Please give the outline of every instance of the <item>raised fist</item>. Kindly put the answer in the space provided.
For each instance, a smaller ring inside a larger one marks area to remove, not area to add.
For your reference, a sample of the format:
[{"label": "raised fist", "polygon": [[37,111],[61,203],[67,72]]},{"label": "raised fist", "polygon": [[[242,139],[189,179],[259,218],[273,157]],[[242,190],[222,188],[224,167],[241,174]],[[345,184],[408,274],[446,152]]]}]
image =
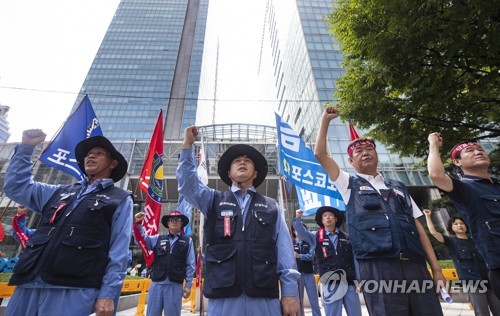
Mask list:
[{"label": "raised fist", "polygon": [[142,222],[145,216],[145,213],[144,212],[140,212],[134,215],[136,224],[137,223],[140,222]]},{"label": "raised fist", "polygon": [[28,145],[35,146],[41,143],[45,140],[46,136],[46,134],[40,129],[29,129],[31,130],[27,130],[23,131],[22,140],[22,144],[26,144]]}]

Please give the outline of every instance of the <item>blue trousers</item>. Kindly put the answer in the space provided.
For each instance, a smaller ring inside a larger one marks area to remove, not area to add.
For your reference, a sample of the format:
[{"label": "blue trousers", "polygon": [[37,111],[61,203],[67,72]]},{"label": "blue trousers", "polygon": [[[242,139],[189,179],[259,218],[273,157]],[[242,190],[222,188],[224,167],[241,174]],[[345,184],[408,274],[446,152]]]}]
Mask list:
[{"label": "blue trousers", "polygon": [[[81,289],[77,288],[73,289],[51,288],[29,288],[17,287],[14,292],[8,304],[6,312],[6,316],[17,316],[21,315],[44,316],[42,315],[61,316],[71,315],[78,316],[87,316],[92,313],[98,293],[98,289]],[[115,313],[116,311],[116,303],[115,305]]]},{"label": "blue trousers", "polygon": [[[359,294],[357,293],[355,285],[348,285],[346,293],[339,299],[328,303],[324,300],[324,308],[326,316],[342,316],[342,306],[344,306],[348,316],[362,316],[361,304],[359,298]],[[323,298],[327,298],[330,294],[323,293]],[[323,287],[323,291],[324,293],[327,287]]]},{"label": "blue trousers", "polygon": [[170,315],[181,316],[182,302],[183,285],[179,283],[161,284],[155,283],[157,282],[152,282],[148,295],[147,303],[146,316],[155,316],[162,315],[162,310],[165,316],[172,316]]},{"label": "blue trousers", "polygon": [[302,312],[302,307],[304,296],[304,288],[306,290],[311,307],[313,316],[321,316],[321,314],[318,297],[316,282],[314,274],[310,273],[303,273],[302,271],[300,279],[300,285],[299,289],[300,293],[300,298],[302,298],[302,301],[299,300],[300,305],[300,309]]},{"label": "blue trousers", "polygon": [[229,298],[213,298],[208,300],[208,307],[207,316],[245,315],[246,316],[274,316],[282,314],[280,300],[275,298],[253,298],[248,296],[243,292],[239,297]]}]

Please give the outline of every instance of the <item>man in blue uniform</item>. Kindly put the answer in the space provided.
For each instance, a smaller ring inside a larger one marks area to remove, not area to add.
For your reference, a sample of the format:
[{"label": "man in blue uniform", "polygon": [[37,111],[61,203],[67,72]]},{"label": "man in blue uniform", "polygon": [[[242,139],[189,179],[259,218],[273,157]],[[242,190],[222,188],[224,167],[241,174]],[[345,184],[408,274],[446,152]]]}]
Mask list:
[{"label": "man in blue uniform", "polygon": [[323,299],[326,316],[342,316],[342,305],[349,316],[361,316],[361,305],[355,283],[358,278],[354,259],[351,244],[346,234],[338,229],[344,221],[344,213],[330,206],[323,206],[318,209],[315,215],[315,220],[319,227],[318,232],[310,232],[302,224],[301,219],[303,212],[302,210],[297,210],[293,226],[296,230],[298,235],[305,241],[309,243],[315,250],[319,266],[320,280],[325,281],[323,285]]},{"label": "man in blue uniform", "polygon": [[94,312],[98,315],[111,315],[115,312],[127,266],[127,251],[129,247],[132,221],[132,200],[129,193],[114,186],[127,172],[127,162],[108,140],[101,136],[91,137],[80,142],[75,149],[75,155],[81,170],[85,172],[87,178],[73,185],[51,185],[33,181],[31,173],[32,166],[31,159],[34,147],[43,142],[46,136],[40,129],[24,130],[21,144],[16,147],[5,176],[4,191],[8,197],[41,214],[41,220],[36,232],[28,242],[15,268],[9,284],[17,286],[7,308],[6,315],[88,315]]},{"label": "man in blue uniform", "polygon": [[[198,134],[196,126],[186,128],[176,175],[179,186],[178,190],[190,203],[199,209],[206,217],[204,228],[206,247],[204,261],[205,272],[204,295],[209,298],[208,315],[294,315],[298,314],[297,287],[298,274],[296,267],[291,239],[282,214],[275,200],[257,193],[255,188],[263,182],[267,174],[267,161],[256,149],[247,145],[233,145],[221,157],[218,164],[219,177],[231,188],[223,192],[206,187],[198,178],[193,160],[193,144]],[[278,278],[281,285],[281,307],[279,297]]]},{"label": "man in blue uniform", "polygon": [[301,311],[303,311],[304,289],[306,290],[311,308],[313,316],[321,316],[321,313],[318,300],[318,295],[315,276],[314,275],[313,262],[315,249],[314,246],[303,240],[296,233],[292,226],[292,237],[295,238],[294,249],[298,270],[301,274],[300,279],[300,285],[299,292],[300,290],[299,300]]},{"label": "man in blue uniform", "polygon": [[[366,281],[366,285],[377,284],[379,290],[375,291],[371,288],[363,287],[363,294],[370,315],[442,315],[442,311],[425,262],[426,257],[432,270],[435,285],[445,285],[445,280],[429,239],[422,225],[416,218],[423,215],[411,197],[405,185],[399,181],[385,178],[377,171],[378,159],[374,141],[370,139],[355,139],[348,147],[348,160],[355,170],[357,175],[353,176],[341,170],[336,162],[326,154],[326,146],[329,123],[338,116],[339,112],[332,106],[327,106],[322,116],[314,154],[340,192],[346,205],[347,226],[354,255],[359,267],[360,282]],[[389,289],[383,285],[390,284]]]},{"label": "man in blue uniform", "polygon": [[500,183],[489,176],[488,171],[491,162],[489,157],[481,146],[476,141],[464,141],[454,146],[451,155],[454,164],[461,169],[464,175],[461,180],[449,177],[446,173],[439,153],[443,141],[440,133],[431,133],[428,138],[429,145],[428,169],[430,178],[439,189],[443,190],[454,203],[470,226],[470,233],[489,270],[488,277],[492,288],[496,296],[500,299]]},{"label": "man in blue uniform", "polygon": [[161,222],[168,230],[168,234],[151,236],[146,235],[141,224],[145,216],[144,212],[140,212],[135,215],[135,226],[139,231],[148,248],[154,252],[154,260],[152,265],[151,274],[152,283],[149,291],[147,305],[147,316],[161,315],[163,309],[164,315],[175,315],[180,316],[182,307],[182,297],[186,298],[190,295],[195,269],[195,259],[192,239],[184,234],[182,230],[189,222],[189,218],[177,211],[173,211],[168,215],[163,216]]}]

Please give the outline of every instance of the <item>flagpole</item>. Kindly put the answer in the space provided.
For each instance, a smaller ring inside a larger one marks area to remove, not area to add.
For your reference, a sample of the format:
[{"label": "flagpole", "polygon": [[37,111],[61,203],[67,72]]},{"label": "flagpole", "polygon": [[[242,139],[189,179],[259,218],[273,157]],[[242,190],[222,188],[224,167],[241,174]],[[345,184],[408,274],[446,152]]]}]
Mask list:
[{"label": "flagpole", "polygon": [[[203,250],[203,244],[204,240],[203,236],[204,232],[203,228],[204,224],[204,217],[203,213],[199,210],[199,227],[198,232],[199,230],[198,236],[199,242],[200,256],[202,256]],[[204,315],[204,309],[203,288],[204,284],[203,280],[203,276],[201,276],[200,279],[200,315]],[[206,157],[204,147],[204,136],[202,132],[201,134],[201,148],[203,151],[202,153],[205,160],[205,166],[207,166],[206,163]],[[202,268],[200,265],[200,276],[202,273]],[[208,178],[208,169],[207,171],[207,180]]]},{"label": "flagpole", "polygon": [[[286,186],[285,182],[284,177],[283,175],[280,175],[280,183],[279,181],[280,186],[279,186],[285,197],[286,208],[288,211],[288,218],[290,225],[289,230],[290,238],[291,236],[292,248],[294,245],[294,240],[292,232],[292,225],[291,212],[289,209],[289,204],[287,194]],[[304,311],[303,298],[301,294],[300,296],[300,278],[297,283],[299,296],[299,303],[301,307],[302,316],[303,314],[304,316]],[[283,190],[284,186],[286,188]]]},{"label": "flagpole", "polygon": [[287,194],[286,190],[287,189],[283,190],[284,184],[284,178],[282,174],[280,177],[280,189],[285,198],[285,204],[287,212],[288,222],[290,226],[289,227],[289,231],[291,238],[292,236],[292,229],[291,231],[292,224],[291,211],[289,210],[289,206]]},{"label": "flagpole", "polygon": [[[135,198],[138,189],[140,185],[140,178],[139,176],[138,181],[134,190],[133,195]],[[144,156],[147,156],[148,151],[149,153],[149,147],[150,149],[151,142],[150,142],[147,147],[145,152]]]},{"label": "flagpole", "polygon": [[[1,214],[0,215],[0,222],[1,220],[5,214],[10,205],[12,201],[13,200],[9,198],[9,202],[7,204],[4,208]],[[0,224],[1,226],[1,222]],[[2,199],[3,201],[3,198]]]}]

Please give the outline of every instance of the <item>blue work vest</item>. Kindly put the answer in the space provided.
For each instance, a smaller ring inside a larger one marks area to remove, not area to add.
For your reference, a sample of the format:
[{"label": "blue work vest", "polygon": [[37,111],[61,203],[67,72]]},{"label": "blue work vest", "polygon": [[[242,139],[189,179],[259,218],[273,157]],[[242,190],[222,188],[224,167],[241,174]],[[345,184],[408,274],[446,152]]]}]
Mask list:
[{"label": "blue work vest", "polygon": [[154,248],[154,260],[151,272],[151,279],[156,282],[165,280],[168,277],[170,281],[182,284],[186,276],[186,265],[189,246],[189,237],[182,235],[181,234],[171,248],[168,235],[160,235]]},{"label": "blue work vest", "polygon": [[463,185],[465,190],[473,192],[475,194],[468,194],[465,201],[461,200],[457,201],[452,195],[451,197],[457,207],[468,222],[471,235],[489,269],[495,269],[500,268],[500,183],[496,182],[492,183],[486,179],[465,175],[461,180],[453,179],[453,186]]},{"label": "blue work vest", "polygon": [[356,275],[355,271],[354,258],[351,244],[345,233],[341,231],[338,232],[338,241],[336,249],[325,231],[324,241],[319,241],[319,234],[317,234],[316,245],[315,251],[319,266],[319,272],[320,276],[330,271],[343,270],[345,271],[347,280],[349,284],[354,284],[354,280],[356,280]]},{"label": "blue work vest", "polygon": [[477,250],[472,240],[462,240],[455,237],[448,237],[452,246],[452,258],[460,280],[488,280],[488,273],[486,265],[482,257]]},{"label": "blue work vest", "polygon": [[277,273],[276,224],[278,213],[274,200],[256,193],[255,192],[250,202],[250,206],[245,215],[245,225],[242,219],[242,212],[233,193],[229,191],[223,192],[215,191],[212,209],[208,212],[204,228],[206,244],[205,259],[205,276],[204,295],[209,298],[239,297],[244,291],[249,297],[279,298],[278,278]]},{"label": "blue work vest", "polygon": [[43,208],[40,223],[34,235],[28,242],[15,267],[9,285],[19,285],[30,282],[39,274],[43,281],[55,285],[99,289],[102,285],[102,281],[108,261],[109,246],[112,218],[117,206],[130,194],[123,190],[112,186],[99,191],[90,193],[84,196],[77,206],[73,209],[78,194],[82,188],[81,184],[59,187]]},{"label": "blue work vest", "polygon": [[420,242],[419,236],[413,215],[411,199],[409,192],[403,183],[395,180],[385,179],[384,183],[390,189],[387,193],[387,200],[365,179],[358,176],[351,176],[349,186],[351,193],[349,201],[346,206],[347,224],[354,255],[356,259],[399,258],[401,253],[416,262],[425,262],[425,253]]},{"label": "blue work vest", "polygon": [[[312,260],[301,260],[300,258],[296,258],[297,267],[299,272],[304,273],[312,274],[313,272],[313,264]],[[296,242],[294,245],[294,251],[299,254],[307,254],[309,253],[311,249],[310,244],[304,241],[300,242]]]}]

